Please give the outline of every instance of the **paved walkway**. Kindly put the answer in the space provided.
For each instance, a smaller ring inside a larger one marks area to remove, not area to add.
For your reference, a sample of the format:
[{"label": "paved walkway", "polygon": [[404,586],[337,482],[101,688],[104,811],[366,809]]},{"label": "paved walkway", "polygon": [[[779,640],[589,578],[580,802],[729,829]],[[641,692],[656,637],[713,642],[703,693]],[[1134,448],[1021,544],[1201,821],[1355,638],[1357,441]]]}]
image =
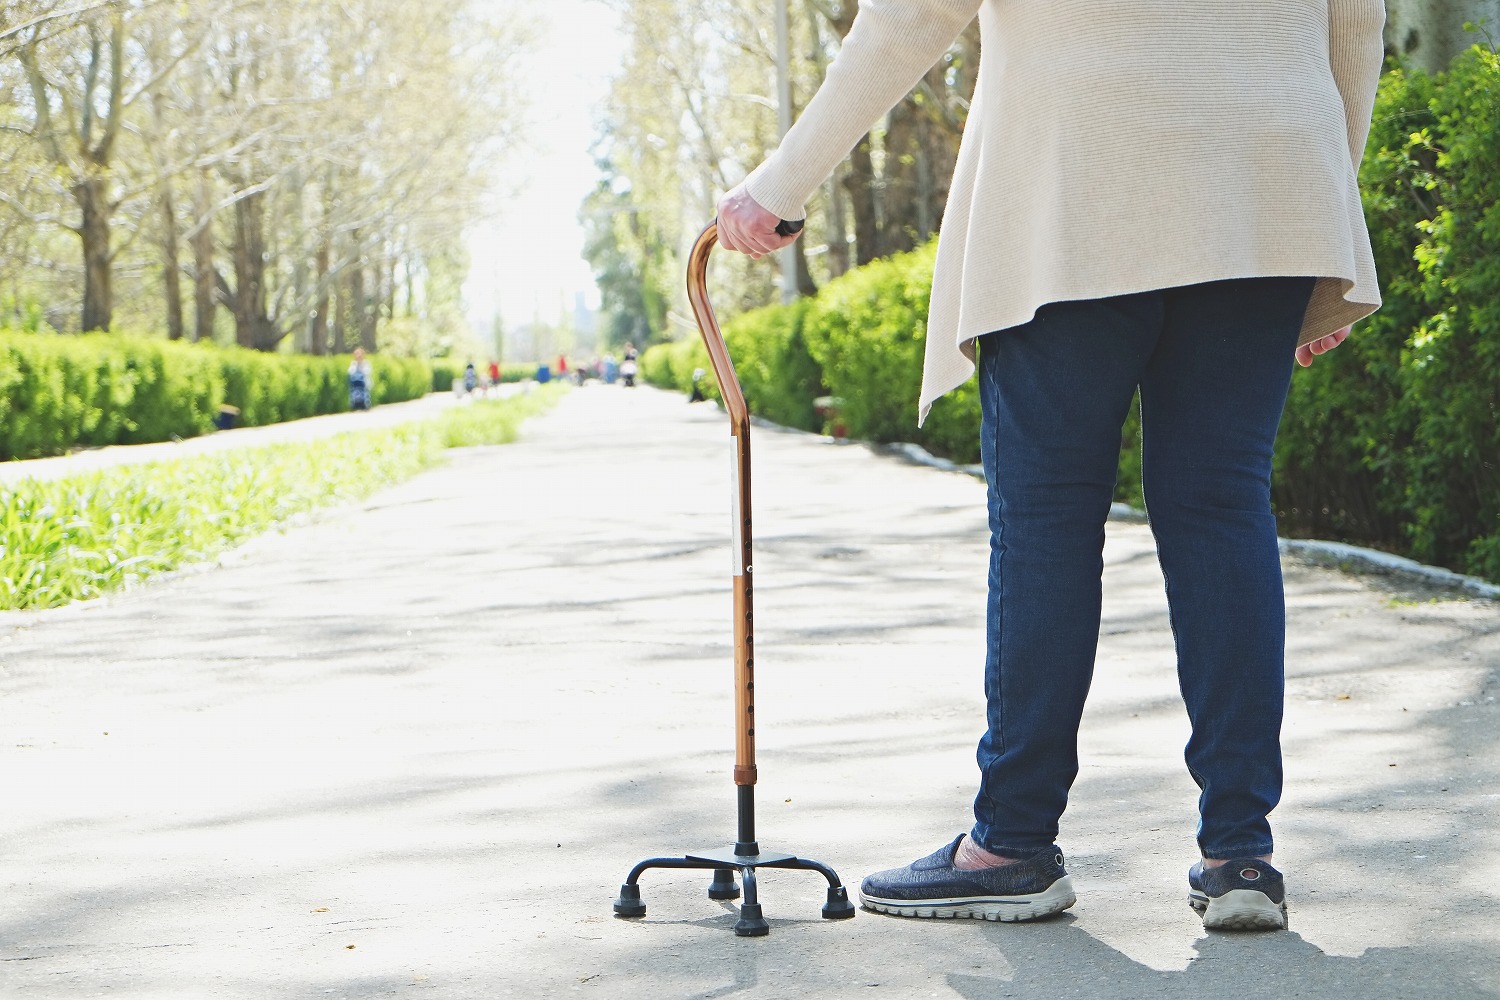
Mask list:
[{"label": "paved walkway", "polygon": [[[1104,637],[1082,741],[1083,768],[1062,835],[1081,899],[1060,919],[1034,925],[907,921],[865,913],[845,923],[819,920],[820,879],[768,871],[760,884],[771,936],[735,939],[731,907],[708,900],[698,874],[648,872],[645,921],[614,920],[609,905],[627,869],[644,856],[727,845],[734,831],[728,653],[728,434],[719,413],[652,390],[592,387],[572,392],[512,446],[469,450],[405,485],[119,597],[51,612],[0,614],[0,865],[0,998],[54,998],[597,997],[896,998],[1500,997],[1500,604],[1453,600],[1292,563],[1286,801],[1278,813],[1279,863],[1291,874],[1292,932],[1266,936],[1206,935],[1184,902],[1196,793],[1179,760],[1186,727],[1174,690],[1170,633],[1146,528],[1120,522],[1108,532]],[[980,483],[805,435],[765,430],[755,436],[761,843],[829,862],[848,880],[927,852],[967,826],[979,719],[984,523]]]}]

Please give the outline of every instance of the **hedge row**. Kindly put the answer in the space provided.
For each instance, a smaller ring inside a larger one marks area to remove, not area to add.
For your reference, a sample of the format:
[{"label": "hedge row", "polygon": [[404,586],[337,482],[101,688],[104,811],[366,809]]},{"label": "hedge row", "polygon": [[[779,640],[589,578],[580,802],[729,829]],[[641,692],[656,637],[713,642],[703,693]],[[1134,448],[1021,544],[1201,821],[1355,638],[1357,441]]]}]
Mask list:
[{"label": "hedge row", "polygon": [[[1500,55],[1477,47],[1439,77],[1391,70],[1383,77],[1361,181],[1386,304],[1338,350],[1297,373],[1279,437],[1274,500],[1284,534],[1357,541],[1490,579],[1500,579],[1500,170]],[[848,435],[872,441],[912,441],[959,462],[977,462],[979,407],[973,380],[939,402],[920,431],[914,424],[934,248],[929,247],[861,267],[828,284],[811,300],[749,312],[726,324],[725,337],[753,412],[789,426],[828,431],[811,406],[817,396],[838,396]],[[695,338],[649,349],[641,359],[644,379],[687,392],[694,368],[710,369],[703,346]],[[1140,504],[1139,427],[1134,410],[1123,432],[1117,499]]]},{"label": "hedge row", "polygon": [[1295,378],[1278,450],[1276,501],[1284,533],[1358,541],[1490,579],[1500,580],[1500,170],[1500,55],[1477,47],[1438,76],[1392,70],[1383,77],[1362,172],[1365,204],[1386,301],[1381,311],[1359,325],[1349,341]]},{"label": "hedge row", "polygon": [[[77,336],[0,331],[0,461],[60,454],[74,447],[140,443],[194,436],[211,430],[223,404],[239,408],[237,423],[246,427],[348,410],[347,373],[349,358],[269,354],[240,349],[100,333]],[[429,390],[432,376],[426,361],[372,356],[374,403],[418,398]]]},{"label": "hedge row", "polygon": [[[461,382],[465,365],[450,358],[442,358],[431,361],[432,378],[431,383],[432,392],[451,392],[455,381]],[[501,384],[522,382],[534,378],[538,365],[533,362],[514,362],[501,365]],[[482,370],[476,362],[476,371],[483,373],[487,371],[487,361]]]}]

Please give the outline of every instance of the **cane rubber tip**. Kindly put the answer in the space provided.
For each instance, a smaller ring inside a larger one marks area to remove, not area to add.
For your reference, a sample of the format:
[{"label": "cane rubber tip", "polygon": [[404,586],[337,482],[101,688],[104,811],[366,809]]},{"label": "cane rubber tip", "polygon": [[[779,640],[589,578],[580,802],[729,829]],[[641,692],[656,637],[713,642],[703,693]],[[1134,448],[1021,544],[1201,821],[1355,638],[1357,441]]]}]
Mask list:
[{"label": "cane rubber tip", "polygon": [[632,918],[644,916],[646,912],[646,907],[640,896],[640,891],[638,885],[630,884],[623,884],[618,898],[614,901],[613,910],[616,916],[627,918]]},{"label": "cane rubber tip", "polygon": [[769,935],[769,925],[763,917],[761,906],[757,903],[748,903],[741,905],[740,918],[734,926],[734,934],[742,937]]},{"label": "cane rubber tip", "polygon": [[842,886],[829,887],[827,894],[827,900],[821,912],[823,919],[848,919],[854,917],[856,913],[856,908],[848,898],[847,889]]},{"label": "cane rubber tip", "polygon": [[728,871],[717,871],[708,889],[709,898],[715,900],[731,900],[739,898],[740,890],[733,877]]}]

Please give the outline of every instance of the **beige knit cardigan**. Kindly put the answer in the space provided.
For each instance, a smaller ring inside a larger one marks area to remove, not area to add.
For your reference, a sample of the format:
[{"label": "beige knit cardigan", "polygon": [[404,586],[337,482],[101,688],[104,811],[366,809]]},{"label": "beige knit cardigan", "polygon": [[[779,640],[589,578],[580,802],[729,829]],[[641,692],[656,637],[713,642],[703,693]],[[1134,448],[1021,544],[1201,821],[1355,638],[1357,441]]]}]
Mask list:
[{"label": "beige knit cardigan", "polygon": [[856,20],[823,84],[775,153],[747,179],[748,194],[784,219],[803,219],[806,201],[869,128],[910,90],[978,12],[983,56],[940,235],[930,306],[919,424],[935,400],[972,375],[975,337],[1026,323],[1040,305],[1241,277],[1317,276],[1299,343],[1307,343],[1372,313],[1381,303],[1356,180],[1382,64],[1382,0],[862,0]]}]

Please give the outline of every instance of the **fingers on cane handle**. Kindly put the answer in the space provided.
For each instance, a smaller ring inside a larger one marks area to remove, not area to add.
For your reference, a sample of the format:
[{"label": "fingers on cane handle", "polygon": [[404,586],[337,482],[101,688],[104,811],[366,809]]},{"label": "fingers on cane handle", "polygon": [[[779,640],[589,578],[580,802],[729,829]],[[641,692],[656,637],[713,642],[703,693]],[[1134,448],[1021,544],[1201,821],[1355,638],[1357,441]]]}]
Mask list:
[{"label": "fingers on cane handle", "polygon": [[775,230],[778,235],[785,236],[791,236],[801,231],[805,225],[803,220],[790,221],[788,220],[781,220]]}]

